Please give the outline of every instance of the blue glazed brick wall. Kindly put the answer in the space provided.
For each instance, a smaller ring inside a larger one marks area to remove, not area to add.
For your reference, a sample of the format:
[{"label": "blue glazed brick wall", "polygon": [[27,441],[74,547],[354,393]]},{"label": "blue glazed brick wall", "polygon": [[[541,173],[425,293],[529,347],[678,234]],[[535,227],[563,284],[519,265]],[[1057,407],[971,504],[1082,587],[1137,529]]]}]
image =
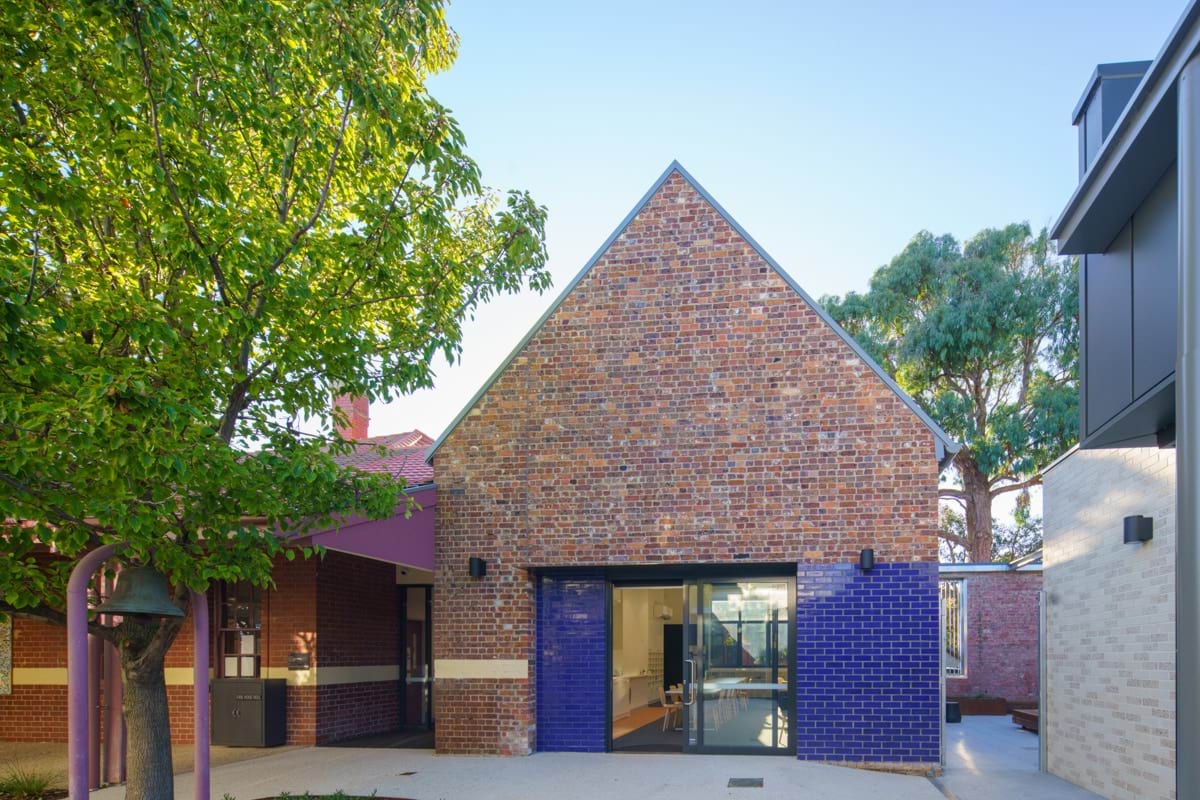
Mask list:
[{"label": "blue glazed brick wall", "polygon": [[935,763],[939,760],[939,613],[936,563],[882,563],[866,574],[853,564],[798,565],[796,639],[797,754],[801,760],[876,762]]},{"label": "blue glazed brick wall", "polygon": [[606,581],[599,571],[541,575],[538,580],[536,637],[537,655],[536,676],[537,750],[544,751],[604,752],[606,746],[608,669],[607,664],[607,604]]}]

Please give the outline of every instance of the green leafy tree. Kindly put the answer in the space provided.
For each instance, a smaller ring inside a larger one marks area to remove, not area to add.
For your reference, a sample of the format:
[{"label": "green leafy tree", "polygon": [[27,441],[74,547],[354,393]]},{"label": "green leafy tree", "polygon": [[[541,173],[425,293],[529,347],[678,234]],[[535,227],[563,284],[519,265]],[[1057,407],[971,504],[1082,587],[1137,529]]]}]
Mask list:
[{"label": "green leafy tree", "polygon": [[[217,579],[246,579],[267,586],[275,557],[296,555],[272,531],[308,529],[344,512],[391,515],[401,502],[395,482],[338,467],[334,457],[348,446],[331,432],[330,397],[343,392],[383,400],[431,383],[433,356],[457,357],[463,320],[496,293],[545,288],[544,209],[523,193],[496,194],[484,186],[456,121],[424,88],[429,75],[451,66],[458,45],[439,0],[119,0],[112,2],[9,0],[0,12],[0,460],[0,610],[61,622],[65,579],[75,557],[101,544],[120,544],[123,561],[152,565],[170,577],[177,604]],[[163,656],[181,626],[176,619],[143,624],[128,619],[115,629],[93,629],[119,646],[129,737],[128,798],[172,797]],[[324,419],[316,435],[301,435],[296,420]]]},{"label": "green leafy tree", "polygon": [[[1019,500],[1014,508],[1011,520],[993,518],[993,541],[990,561],[1007,563],[1033,552],[1042,546],[1042,519],[1031,515],[1028,501]],[[951,563],[963,563],[969,560],[967,549],[959,543],[965,541],[965,517],[961,511],[951,504],[942,506],[939,521],[942,539],[939,550],[941,561]],[[1022,493],[1021,497],[1028,497],[1027,493]]]},{"label": "green leafy tree", "polygon": [[868,292],[822,299],[826,308],[963,447],[953,461],[956,483],[940,488],[941,497],[961,507],[964,523],[960,531],[943,524],[942,539],[964,549],[972,562],[993,558],[993,500],[1006,493],[1021,492],[1041,482],[1041,470],[1075,441],[1077,434],[1077,285],[1074,261],[1057,257],[1045,230],[1034,236],[1028,224],[1014,224],[998,229],[986,229],[961,246],[953,237],[919,232],[897,256],[873,275]]}]

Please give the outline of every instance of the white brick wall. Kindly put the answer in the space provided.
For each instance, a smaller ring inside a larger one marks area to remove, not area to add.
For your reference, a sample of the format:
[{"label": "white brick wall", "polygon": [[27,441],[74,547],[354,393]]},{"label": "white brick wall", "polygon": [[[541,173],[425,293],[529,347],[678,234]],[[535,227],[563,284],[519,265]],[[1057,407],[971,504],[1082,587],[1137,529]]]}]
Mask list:
[{"label": "white brick wall", "polygon": [[[1175,466],[1173,450],[1137,449],[1075,451],[1046,472],[1044,494],[1044,587],[1048,597],[1046,630],[1047,710],[1045,727],[1049,771],[1110,799],[1174,798],[1175,728],[1174,648]],[[1144,544],[1123,544],[1123,517],[1137,513],[1154,517],[1154,539]]]}]

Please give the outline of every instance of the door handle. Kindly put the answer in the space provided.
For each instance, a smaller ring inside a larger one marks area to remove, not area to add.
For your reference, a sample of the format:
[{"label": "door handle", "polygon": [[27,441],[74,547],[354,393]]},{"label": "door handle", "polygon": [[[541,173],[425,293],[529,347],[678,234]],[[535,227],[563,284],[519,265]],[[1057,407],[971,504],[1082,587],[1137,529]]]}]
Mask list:
[{"label": "door handle", "polygon": [[688,668],[689,675],[688,686],[688,696],[683,705],[689,706],[693,705],[695,701],[695,678],[696,674],[695,663],[694,659],[685,659],[685,664],[689,665]]}]

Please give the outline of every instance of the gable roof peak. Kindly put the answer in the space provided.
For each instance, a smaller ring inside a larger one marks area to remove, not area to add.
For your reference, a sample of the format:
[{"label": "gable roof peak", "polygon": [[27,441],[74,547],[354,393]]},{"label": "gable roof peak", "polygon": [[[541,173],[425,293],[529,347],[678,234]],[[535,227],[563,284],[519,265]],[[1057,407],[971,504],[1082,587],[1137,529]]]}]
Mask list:
[{"label": "gable roof peak", "polygon": [[882,368],[845,329],[840,326],[759,244],[682,165],[677,159],[673,159],[667,167],[569,283],[564,288],[548,308],[483,384],[427,451],[426,461],[431,463],[438,449],[487,392],[492,385],[632,222],[674,173],[679,174],[717,213],[803,300],[897,396],[933,434],[939,470],[945,470],[961,447]]}]

